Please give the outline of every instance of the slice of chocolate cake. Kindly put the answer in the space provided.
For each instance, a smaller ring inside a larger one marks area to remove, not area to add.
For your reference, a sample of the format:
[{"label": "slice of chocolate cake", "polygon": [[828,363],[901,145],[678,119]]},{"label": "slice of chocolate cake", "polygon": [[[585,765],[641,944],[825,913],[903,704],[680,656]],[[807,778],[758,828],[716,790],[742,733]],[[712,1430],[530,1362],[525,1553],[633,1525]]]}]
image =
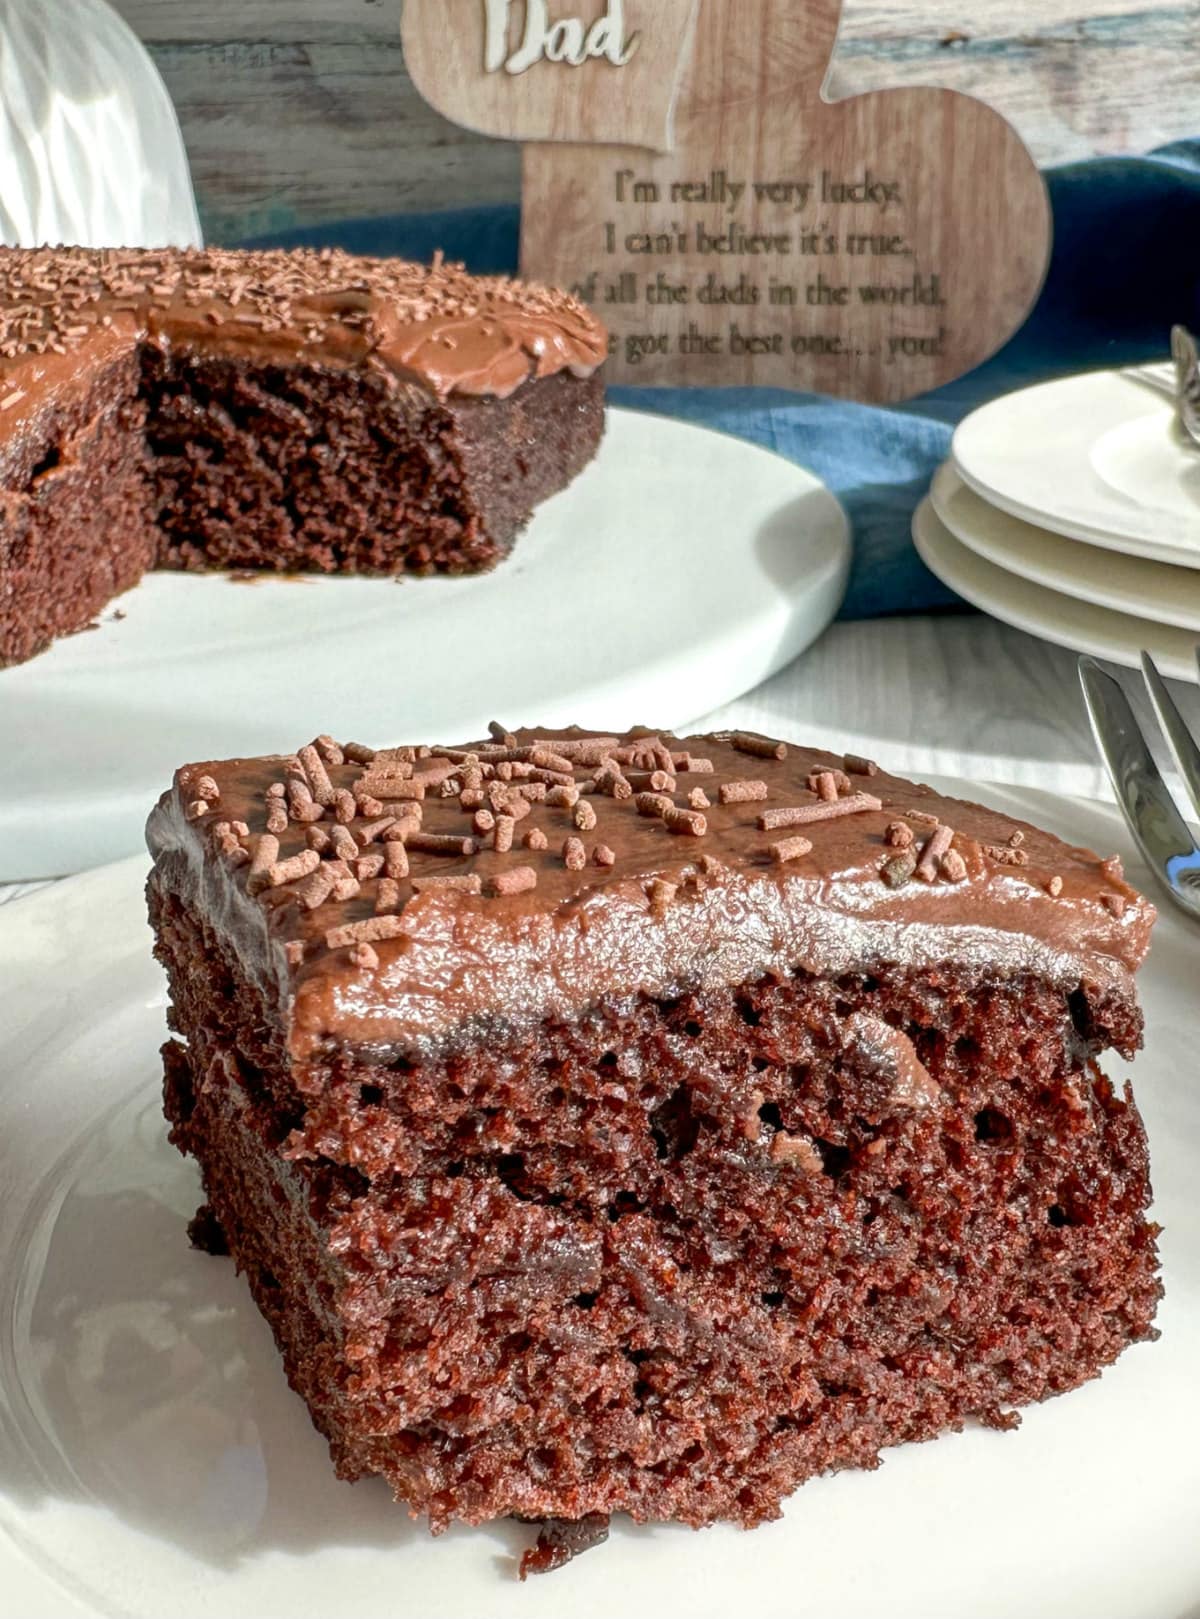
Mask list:
[{"label": "slice of chocolate cake", "polygon": [[85,626],[110,597],[132,585],[148,567],[376,573],[477,572],[501,560],[538,503],[565,486],[594,455],[602,433],[604,333],[587,311],[567,295],[509,280],[475,278],[442,263],[432,269],[329,251],[281,253],[0,249],[0,666],[29,658],[57,636]]},{"label": "slice of chocolate cake", "polygon": [[[877,1464],[882,1448],[981,1421],[1007,1428],[1019,1407],[1090,1379],[1132,1343],[1150,1338],[1159,1289],[1144,1132],[1130,1094],[1097,1067],[1107,1048],[1132,1058],[1142,1039],[1133,975],[1146,954],[1154,913],[1109,859],[847,759],[751,737],[502,733],[462,748],[372,749],[322,738],[293,756],[185,767],[150,819],[150,912],[173,1001],[164,1093],[174,1142],[199,1162],[206,1197],[198,1239],[234,1255],[343,1477],[379,1474],[435,1528],[507,1514],[579,1521],[594,1540],[598,1514],[756,1525],[814,1473]],[[574,1542],[556,1531],[529,1566],[554,1566]]]}]

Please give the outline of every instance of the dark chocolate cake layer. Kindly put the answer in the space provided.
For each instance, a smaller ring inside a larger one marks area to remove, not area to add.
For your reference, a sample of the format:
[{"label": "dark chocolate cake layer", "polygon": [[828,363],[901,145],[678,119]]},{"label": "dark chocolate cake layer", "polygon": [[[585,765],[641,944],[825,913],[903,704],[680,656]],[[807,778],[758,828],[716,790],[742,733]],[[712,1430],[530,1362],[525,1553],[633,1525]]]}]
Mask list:
[{"label": "dark chocolate cake layer", "polygon": [[137,359],[118,354],[81,382],[78,398],[57,397],[43,409],[38,430],[10,440],[0,453],[0,665],[22,662],[44,649],[55,638],[87,626],[112,598],[133,587],[156,560],[160,541],[146,499],[145,403],[137,396]]},{"label": "dark chocolate cake layer", "polygon": [[347,1478],[377,1472],[435,1526],[508,1514],[573,1520],[622,1509],[644,1519],[761,1521],[814,1472],[876,1464],[881,1448],[980,1420],[1009,1426],[1018,1406],[1077,1385],[1152,1331],[1159,1290],[1144,1133],[1127,1088],[1119,1095],[1096,1067],[1108,1047],[1131,1056],[1141,1039],[1133,982],[1154,916],[1111,860],[849,761],[753,739],[521,735],[466,749],[385,752],[319,741],[293,758],[188,767],[151,819],[150,909],[173,1000],[165,1096],[174,1141],[199,1160],[211,1215],[277,1336],[288,1372]]},{"label": "dark chocolate cake layer", "polygon": [[[0,664],[18,662],[92,619],[97,609],[151,566],[381,573],[477,572],[500,561],[539,503],[565,486],[594,455],[602,432],[604,335],[587,311],[568,296],[525,284],[336,253],[0,251]],[[104,500],[78,498],[90,482],[109,492]]]}]

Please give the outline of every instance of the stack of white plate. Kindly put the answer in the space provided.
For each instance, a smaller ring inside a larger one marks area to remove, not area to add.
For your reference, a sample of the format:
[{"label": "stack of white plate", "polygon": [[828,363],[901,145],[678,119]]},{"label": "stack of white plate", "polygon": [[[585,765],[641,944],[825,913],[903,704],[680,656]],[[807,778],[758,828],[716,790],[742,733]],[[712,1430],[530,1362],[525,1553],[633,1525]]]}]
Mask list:
[{"label": "stack of white plate", "polygon": [[[959,426],[950,454],[913,521],[916,548],[932,571],[963,598],[1001,620],[1060,645],[1135,667],[1141,648],[1150,651],[1165,674],[1197,680],[1196,646],[1200,641],[1200,449],[1183,435],[1171,398],[1134,374],[1110,371],[1074,376],[1010,394],[978,410]],[[1156,374],[1166,382],[1168,366]]]}]

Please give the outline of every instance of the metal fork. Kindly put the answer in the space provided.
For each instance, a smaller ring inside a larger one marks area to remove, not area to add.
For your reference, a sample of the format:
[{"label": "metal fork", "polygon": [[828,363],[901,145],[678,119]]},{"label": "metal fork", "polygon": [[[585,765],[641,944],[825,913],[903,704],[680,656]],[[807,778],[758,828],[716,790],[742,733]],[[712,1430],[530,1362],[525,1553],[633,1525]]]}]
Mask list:
[{"label": "metal fork", "polygon": [[1123,369],[1122,375],[1145,386],[1171,400],[1176,406],[1180,425],[1186,437],[1200,447],[1200,354],[1196,341],[1184,326],[1175,326],[1171,334],[1172,356],[1171,361],[1155,364],[1132,365]]},{"label": "metal fork", "polygon": [[1180,421],[1184,431],[1196,444],[1200,446],[1200,351],[1193,336],[1183,326],[1176,326],[1172,332],[1172,356],[1175,364]]},{"label": "metal fork", "polygon": [[[1145,859],[1175,904],[1195,920],[1200,920],[1200,849],[1168,790],[1120,684],[1090,656],[1079,659],[1081,683],[1092,726],[1121,808]],[[1196,812],[1200,817],[1200,751],[1148,652],[1140,653],[1144,679],[1159,723]],[[1196,651],[1200,670],[1200,648]]]}]

